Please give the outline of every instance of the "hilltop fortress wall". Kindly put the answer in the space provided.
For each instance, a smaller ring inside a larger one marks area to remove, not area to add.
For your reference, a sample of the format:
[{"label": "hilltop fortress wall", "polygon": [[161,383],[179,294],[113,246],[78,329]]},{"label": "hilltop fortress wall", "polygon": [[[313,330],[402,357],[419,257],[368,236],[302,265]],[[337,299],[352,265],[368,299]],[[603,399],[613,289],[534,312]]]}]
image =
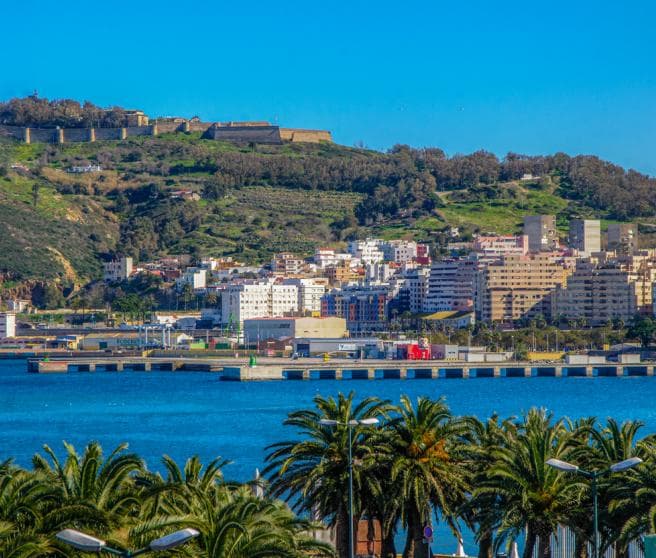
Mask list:
[{"label": "hilltop fortress wall", "polygon": [[106,141],[117,141],[139,136],[154,136],[164,133],[187,132],[201,132],[204,138],[241,143],[255,143],[278,144],[284,142],[332,142],[331,131],[284,128],[264,122],[239,122],[213,123],[183,120],[185,121],[165,121],[143,126],[129,126],[117,128],[38,128],[0,125],[0,137],[8,137],[27,143],[60,143]]}]

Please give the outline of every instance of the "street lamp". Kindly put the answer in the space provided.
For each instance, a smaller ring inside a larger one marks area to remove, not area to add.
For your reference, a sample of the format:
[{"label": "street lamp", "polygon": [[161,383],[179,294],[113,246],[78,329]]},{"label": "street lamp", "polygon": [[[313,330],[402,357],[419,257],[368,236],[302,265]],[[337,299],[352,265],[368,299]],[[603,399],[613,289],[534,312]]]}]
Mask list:
[{"label": "street lamp", "polygon": [[74,548],[83,552],[96,553],[105,552],[123,558],[132,558],[150,551],[156,552],[169,550],[179,546],[198,536],[199,532],[196,529],[186,528],[151,541],[147,547],[134,551],[123,551],[108,547],[105,541],[78,531],[71,529],[66,529],[61,531],[56,534],[56,538]]},{"label": "street lamp", "polygon": [[546,464],[560,471],[579,474],[591,480],[591,484],[593,501],[593,514],[594,522],[593,526],[594,532],[594,549],[593,558],[599,558],[600,546],[599,540],[598,517],[598,498],[597,494],[598,478],[609,473],[621,472],[636,466],[642,462],[642,459],[638,457],[633,457],[611,465],[608,469],[593,471],[589,471],[581,469],[576,465],[554,458],[547,460]]},{"label": "street lamp", "polygon": [[348,430],[348,462],[349,484],[348,498],[349,502],[349,558],[354,558],[354,544],[353,521],[353,469],[352,446],[352,428],[359,425],[368,426],[373,426],[379,424],[379,419],[373,417],[356,420],[352,419],[346,422],[342,422],[330,419],[321,419],[318,423],[324,426],[347,426]]}]

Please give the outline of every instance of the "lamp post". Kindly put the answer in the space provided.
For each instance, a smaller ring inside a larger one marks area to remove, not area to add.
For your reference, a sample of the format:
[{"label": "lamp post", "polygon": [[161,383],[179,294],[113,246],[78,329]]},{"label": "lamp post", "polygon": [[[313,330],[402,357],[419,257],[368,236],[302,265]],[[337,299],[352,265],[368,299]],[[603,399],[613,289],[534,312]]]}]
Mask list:
[{"label": "lamp post", "polygon": [[372,426],[379,424],[379,419],[375,418],[366,418],[364,419],[352,419],[345,422],[329,419],[320,419],[319,424],[326,426],[347,426],[348,432],[348,466],[349,482],[348,497],[349,519],[349,558],[354,558],[354,544],[353,521],[353,469],[352,446],[352,428],[359,425]]},{"label": "lamp post", "polygon": [[620,472],[636,466],[642,462],[642,459],[638,457],[633,457],[611,465],[609,468],[603,470],[589,471],[581,469],[576,465],[554,458],[547,460],[546,464],[560,471],[579,474],[591,480],[591,484],[593,503],[593,515],[594,547],[593,558],[599,558],[600,548],[598,522],[598,480],[600,477],[610,473]]},{"label": "lamp post", "polygon": [[71,529],[66,529],[61,531],[56,534],[57,539],[82,552],[95,553],[99,554],[105,552],[123,558],[132,558],[148,552],[156,552],[169,550],[186,543],[200,534],[196,529],[186,528],[151,541],[147,547],[133,551],[127,550],[123,551],[108,547],[105,541],[78,531]]}]

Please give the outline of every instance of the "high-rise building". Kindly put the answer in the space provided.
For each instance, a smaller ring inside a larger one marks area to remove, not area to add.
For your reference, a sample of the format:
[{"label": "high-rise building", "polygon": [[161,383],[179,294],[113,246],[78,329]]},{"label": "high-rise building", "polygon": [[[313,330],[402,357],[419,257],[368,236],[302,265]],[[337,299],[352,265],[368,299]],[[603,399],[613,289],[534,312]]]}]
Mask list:
[{"label": "high-rise building", "polygon": [[601,250],[601,239],[600,220],[595,220],[575,219],[570,221],[569,236],[569,246],[577,251],[584,256],[588,256]]},{"label": "high-rise building", "polygon": [[326,291],[328,280],[324,278],[289,278],[283,280],[283,284],[288,285],[295,285],[298,290],[298,308],[301,313],[319,314],[321,310],[321,299]]},{"label": "high-rise building", "polygon": [[616,261],[603,264],[585,261],[578,263],[575,271],[568,278],[565,284],[558,287],[554,295],[553,314],[566,319],[584,320],[587,325],[599,325],[618,318],[626,322],[631,321],[637,313],[650,314],[653,309],[653,288],[656,277],[656,270],[645,262],[636,266],[623,264]]},{"label": "high-rise building", "polygon": [[271,279],[264,281],[252,281],[229,285],[224,291],[221,297],[223,323],[243,323],[244,319],[262,317],[281,317],[297,312],[299,301],[298,289],[297,285],[281,284]]},{"label": "high-rise building", "polygon": [[333,316],[346,318],[347,327],[350,332],[368,332],[384,330],[387,326],[388,305],[391,298],[390,289],[383,286],[369,287],[353,286],[338,290],[334,290],[325,294],[322,298],[321,316]]},{"label": "high-rise building", "polygon": [[473,308],[476,282],[475,278],[479,264],[476,260],[464,259],[433,261],[428,281],[428,290],[424,301],[423,312],[434,312],[452,310],[465,310]]},{"label": "high-rise building", "polygon": [[617,223],[615,224],[609,224],[607,233],[608,249],[616,251],[619,254],[631,254],[638,249],[638,232],[636,224],[632,223]]},{"label": "high-rise building", "polygon": [[532,253],[557,250],[559,246],[559,241],[556,226],[556,220],[554,215],[534,215],[534,216],[524,216],[524,234],[528,236],[528,250]]},{"label": "high-rise building", "polygon": [[552,311],[551,296],[556,287],[563,284],[571,271],[549,255],[533,255],[529,256],[507,256],[489,264],[481,270],[477,277],[476,302],[477,318],[484,322],[512,322],[519,319],[536,317],[540,315],[546,318],[550,317]]}]

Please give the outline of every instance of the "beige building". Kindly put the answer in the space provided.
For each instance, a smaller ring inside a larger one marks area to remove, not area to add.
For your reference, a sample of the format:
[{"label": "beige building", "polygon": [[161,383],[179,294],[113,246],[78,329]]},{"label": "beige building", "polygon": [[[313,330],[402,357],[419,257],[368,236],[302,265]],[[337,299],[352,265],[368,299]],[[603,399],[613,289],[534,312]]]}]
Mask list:
[{"label": "beige building", "polygon": [[607,233],[608,249],[616,251],[619,254],[631,254],[638,250],[638,234],[637,225],[633,223],[616,223],[614,224],[609,224]]},{"label": "beige building", "polygon": [[637,313],[650,314],[653,308],[653,287],[656,277],[656,271],[648,261],[637,259],[629,264],[616,262],[601,265],[593,261],[581,261],[563,286],[558,288],[553,298],[553,314],[569,320],[584,320],[587,325],[599,325],[614,319],[621,319],[626,322],[631,321]]},{"label": "beige building", "polygon": [[133,259],[130,257],[123,257],[119,259],[103,263],[104,272],[103,277],[105,282],[116,282],[125,280],[129,278],[133,271]]},{"label": "beige building", "polygon": [[244,320],[244,340],[248,343],[254,343],[258,341],[275,340],[290,338],[340,338],[346,336],[346,319],[337,317],[291,317],[289,318],[256,318]]},{"label": "beige building", "polygon": [[581,256],[589,256],[601,250],[601,229],[599,220],[592,220],[576,219],[570,221],[569,236],[569,244],[570,248],[577,250]]},{"label": "beige building", "polygon": [[528,251],[532,253],[557,250],[559,246],[559,241],[556,226],[556,219],[554,215],[534,215],[534,216],[524,216],[524,233],[528,238]]},{"label": "beige building", "polygon": [[487,322],[510,322],[525,318],[532,318],[541,315],[547,318],[551,316],[551,296],[557,286],[562,285],[571,271],[551,256],[547,255],[535,255],[531,256],[506,256],[498,261],[489,263],[478,275],[478,282],[476,294],[476,310],[478,319]]}]

